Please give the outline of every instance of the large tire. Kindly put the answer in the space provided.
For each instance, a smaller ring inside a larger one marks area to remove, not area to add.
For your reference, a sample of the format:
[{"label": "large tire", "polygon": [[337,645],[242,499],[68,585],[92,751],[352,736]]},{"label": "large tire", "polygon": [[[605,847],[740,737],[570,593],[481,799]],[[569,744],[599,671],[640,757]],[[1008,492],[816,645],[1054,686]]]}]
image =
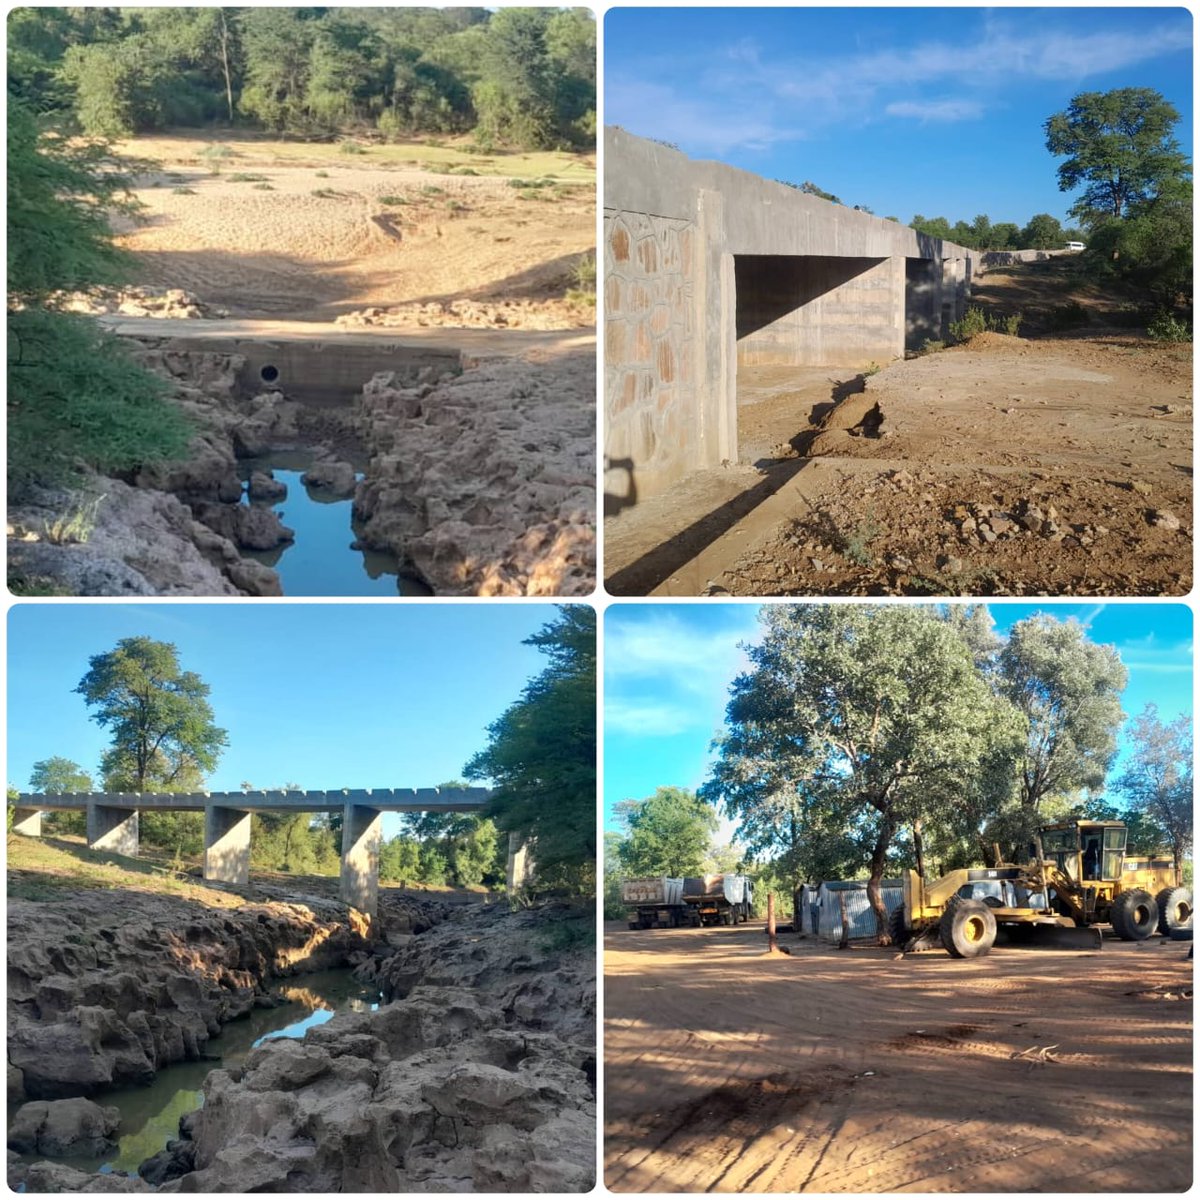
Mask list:
[{"label": "large tire", "polygon": [[1191,889],[1184,886],[1163,889],[1156,898],[1159,913],[1158,930],[1163,936],[1169,936],[1176,931],[1191,930],[1193,919],[1193,903]]},{"label": "large tire", "polygon": [[1141,889],[1133,889],[1119,894],[1112,905],[1110,920],[1114,931],[1121,940],[1140,941],[1147,939],[1157,930],[1159,918],[1157,902],[1149,893]]},{"label": "large tire", "polygon": [[902,949],[908,943],[913,933],[907,924],[903,904],[899,904],[889,915],[888,922],[888,931],[892,945]]},{"label": "large tire", "polygon": [[942,944],[951,956],[959,958],[972,958],[987,955],[996,939],[997,924],[991,909],[980,901],[955,895],[947,903],[940,921],[939,932]]}]

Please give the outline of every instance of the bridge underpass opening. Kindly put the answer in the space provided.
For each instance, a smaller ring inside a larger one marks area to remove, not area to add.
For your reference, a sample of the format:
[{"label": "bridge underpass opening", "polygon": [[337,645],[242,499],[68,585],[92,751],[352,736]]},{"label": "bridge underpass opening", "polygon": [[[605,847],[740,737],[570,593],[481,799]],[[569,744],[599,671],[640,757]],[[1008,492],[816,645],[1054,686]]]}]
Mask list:
[{"label": "bridge underpass opening", "polygon": [[904,353],[905,288],[904,259],[808,255],[734,255],[736,365],[736,392],[739,424],[738,459],[752,461],[770,448],[760,443],[756,420],[752,407],[770,399],[781,405],[795,399],[794,435],[822,415],[831,397],[830,377],[855,375],[873,362],[882,365]]},{"label": "bridge underpass opening", "polygon": [[943,306],[941,302],[941,263],[932,259],[906,258],[905,263],[905,336],[904,347],[906,351],[918,351],[929,341],[943,340]]}]

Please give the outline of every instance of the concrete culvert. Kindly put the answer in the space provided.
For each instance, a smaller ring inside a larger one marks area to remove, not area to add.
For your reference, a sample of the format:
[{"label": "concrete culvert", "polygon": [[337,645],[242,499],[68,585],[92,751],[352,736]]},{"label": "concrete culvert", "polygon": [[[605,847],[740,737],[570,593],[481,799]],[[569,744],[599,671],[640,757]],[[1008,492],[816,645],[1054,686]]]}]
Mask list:
[{"label": "concrete culvert", "polygon": [[265,382],[269,383],[273,383],[277,381],[279,377],[279,371],[273,364],[266,364],[260,370],[261,379]]}]

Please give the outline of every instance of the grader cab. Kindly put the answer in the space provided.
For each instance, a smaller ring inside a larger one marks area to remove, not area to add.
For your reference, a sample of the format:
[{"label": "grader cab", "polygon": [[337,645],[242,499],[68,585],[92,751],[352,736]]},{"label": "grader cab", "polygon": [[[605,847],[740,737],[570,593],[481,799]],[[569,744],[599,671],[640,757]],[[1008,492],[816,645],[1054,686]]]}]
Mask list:
[{"label": "grader cab", "polygon": [[1121,821],[1074,821],[1045,825],[1036,835],[1029,864],[953,871],[932,883],[912,870],[904,875],[904,904],[892,913],[892,942],[920,950],[941,944],[952,956],[965,958],[985,955],[998,940],[1062,949],[1099,949],[1102,943],[1099,925],[1110,924],[1115,935],[1124,940],[1144,940],[1157,930],[1167,936],[1190,934],[1192,918],[1192,894],[1183,884],[1171,860],[1160,856],[1126,856],[1127,827]]}]

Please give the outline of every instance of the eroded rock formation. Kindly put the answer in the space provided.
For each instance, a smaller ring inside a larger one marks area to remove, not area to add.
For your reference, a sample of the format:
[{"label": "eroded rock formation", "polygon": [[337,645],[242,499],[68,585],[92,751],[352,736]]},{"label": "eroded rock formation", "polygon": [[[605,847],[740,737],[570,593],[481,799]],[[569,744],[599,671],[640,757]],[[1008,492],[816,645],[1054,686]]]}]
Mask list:
[{"label": "eroded rock formation", "polygon": [[472,366],[461,375],[411,387],[384,373],[372,378],[357,401],[359,432],[373,457],[354,501],[361,543],[411,562],[439,594],[522,595],[588,595],[595,587],[595,363],[591,353],[557,355],[547,361],[490,358]]}]

